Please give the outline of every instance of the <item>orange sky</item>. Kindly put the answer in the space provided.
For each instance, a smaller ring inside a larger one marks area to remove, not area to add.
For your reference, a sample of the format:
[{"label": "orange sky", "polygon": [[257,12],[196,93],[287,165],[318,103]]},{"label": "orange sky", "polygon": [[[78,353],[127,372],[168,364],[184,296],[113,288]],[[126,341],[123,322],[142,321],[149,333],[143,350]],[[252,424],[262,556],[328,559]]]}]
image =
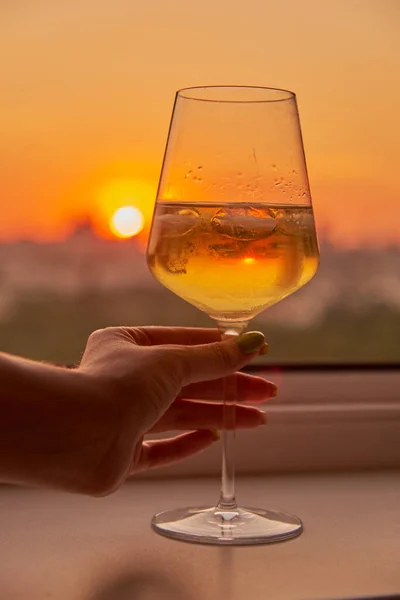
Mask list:
[{"label": "orange sky", "polygon": [[175,90],[186,85],[235,84],[278,86],[297,92],[317,223],[320,227],[327,226],[335,240],[350,244],[372,242],[400,241],[400,3],[396,0],[204,0],[200,3],[187,0],[85,0],[16,0],[0,4],[0,70],[1,74],[0,159],[1,194],[0,239],[16,237],[55,237],[64,233],[71,219],[89,212],[103,227],[112,206],[124,201],[138,205],[150,216]]}]

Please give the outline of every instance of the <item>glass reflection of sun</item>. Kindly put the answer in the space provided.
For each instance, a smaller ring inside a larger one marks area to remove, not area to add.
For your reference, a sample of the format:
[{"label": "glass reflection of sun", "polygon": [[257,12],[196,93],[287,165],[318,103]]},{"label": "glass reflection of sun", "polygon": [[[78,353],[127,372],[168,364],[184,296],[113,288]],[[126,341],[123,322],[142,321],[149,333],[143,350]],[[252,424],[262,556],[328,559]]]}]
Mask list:
[{"label": "glass reflection of sun", "polygon": [[111,231],[116,237],[123,238],[129,238],[138,234],[144,228],[144,217],[141,211],[137,208],[133,206],[124,206],[117,209],[110,218],[109,225]]}]

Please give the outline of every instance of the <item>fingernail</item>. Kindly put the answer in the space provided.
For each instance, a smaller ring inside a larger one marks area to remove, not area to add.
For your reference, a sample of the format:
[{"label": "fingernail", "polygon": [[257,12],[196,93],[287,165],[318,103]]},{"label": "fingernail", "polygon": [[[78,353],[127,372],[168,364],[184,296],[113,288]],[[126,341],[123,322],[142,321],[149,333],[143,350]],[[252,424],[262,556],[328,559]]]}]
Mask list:
[{"label": "fingernail", "polygon": [[220,439],[220,435],[218,431],[219,430],[211,430],[213,441],[219,441]]},{"label": "fingernail", "polygon": [[263,346],[261,348],[259,352],[260,355],[264,355],[267,354],[269,349],[268,344],[266,341]]},{"label": "fingernail", "polygon": [[265,339],[264,335],[260,332],[255,331],[253,332],[249,332],[242,334],[235,339],[235,341],[238,345],[243,354],[252,354],[256,352],[262,348],[265,344]]},{"label": "fingernail", "polygon": [[274,385],[271,392],[271,396],[269,397],[276,397],[278,393],[278,387],[275,385]]},{"label": "fingernail", "polygon": [[260,411],[260,418],[261,424],[267,424],[267,420],[268,421],[266,413],[265,413],[262,411]]}]

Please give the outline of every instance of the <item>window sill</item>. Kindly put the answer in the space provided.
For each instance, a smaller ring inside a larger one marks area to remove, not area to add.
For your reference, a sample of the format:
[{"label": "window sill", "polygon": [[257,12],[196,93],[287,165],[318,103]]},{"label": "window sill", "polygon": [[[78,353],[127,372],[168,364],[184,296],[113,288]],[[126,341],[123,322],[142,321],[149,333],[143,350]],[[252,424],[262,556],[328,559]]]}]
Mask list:
[{"label": "window sill", "polygon": [[238,495],[243,505],[265,507],[297,514],[304,522],[304,533],[294,540],[268,546],[224,548],[207,547],[169,540],[150,531],[150,519],[155,512],[178,507],[210,505],[219,494],[218,480],[208,478],[164,481],[136,481],[108,498],[94,499],[47,491],[12,488],[0,488],[0,550],[2,558],[0,569],[2,598],[9,600],[43,598],[104,600],[114,598],[162,598],[166,600],[213,600],[217,598],[263,600],[270,597],[274,600],[376,598],[398,593],[400,586],[398,559],[400,552],[399,502],[400,479],[398,472],[246,477],[238,480]]}]

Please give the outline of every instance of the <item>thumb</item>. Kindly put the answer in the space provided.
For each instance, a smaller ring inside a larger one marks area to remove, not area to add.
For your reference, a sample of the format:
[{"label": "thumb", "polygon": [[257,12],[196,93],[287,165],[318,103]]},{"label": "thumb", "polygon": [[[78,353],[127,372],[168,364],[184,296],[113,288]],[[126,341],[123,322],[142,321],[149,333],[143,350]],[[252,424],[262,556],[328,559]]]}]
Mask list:
[{"label": "thumb", "polygon": [[186,346],[182,349],[184,358],[183,378],[184,380],[183,385],[221,378],[232,374],[246,364],[263,349],[262,353],[266,353],[267,347],[264,335],[260,332],[255,331],[242,334],[240,336],[219,342],[194,346]]}]

